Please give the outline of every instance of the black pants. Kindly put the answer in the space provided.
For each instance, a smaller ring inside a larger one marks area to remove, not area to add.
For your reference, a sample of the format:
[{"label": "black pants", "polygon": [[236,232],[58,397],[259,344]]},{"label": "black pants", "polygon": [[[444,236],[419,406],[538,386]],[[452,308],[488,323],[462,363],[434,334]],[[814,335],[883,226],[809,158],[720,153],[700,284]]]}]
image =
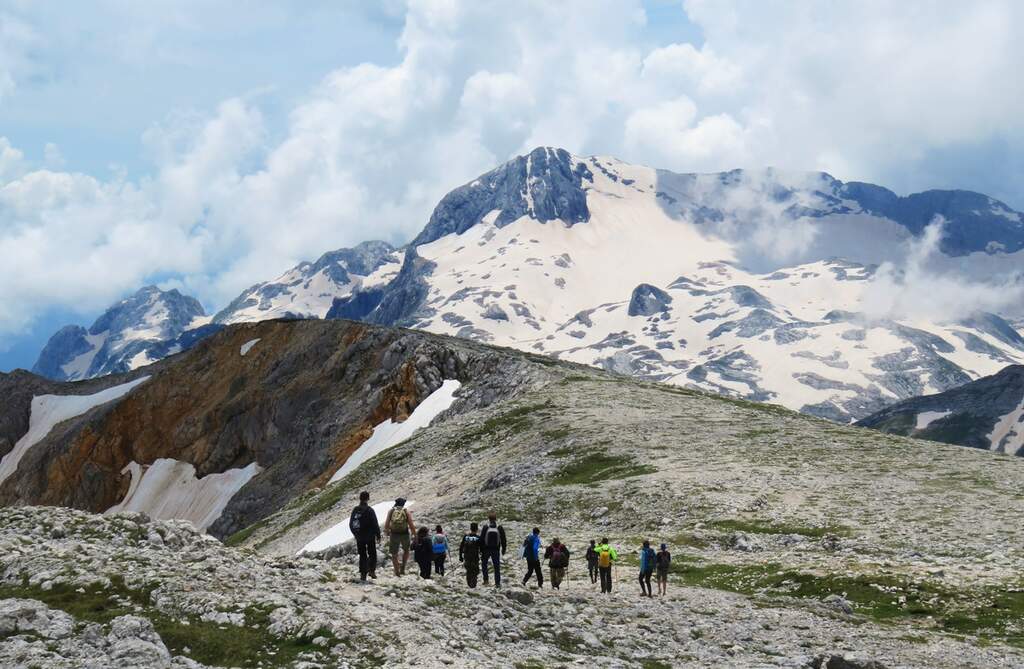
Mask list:
[{"label": "black pants", "polygon": [[481,562],[484,584],[488,584],[488,562],[493,563],[495,587],[500,587],[501,583],[500,568],[500,549],[494,548],[485,548],[481,555]]},{"label": "black pants", "polygon": [[427,579],[431,579],[431,569],[432,561],[428,558],[429,559],[418,560],[417,562],[420,570],[420,574],[421,578]]},{"label": "black pants", "polygon": [[478,559],[470,560],[465,561],[464,566],[468,588],[475,588],[477,585],[477,581],[480,570],[480,563]]},{"label": "black pants", "polygon": [[592,562],[588,562],[588,567],[590,578],[592,583],[596,583],[599,577],[597,561]]},{"label": "black pants", "polygon": [[445,561],[447,556],[444,552],[440,554],[435,554],[433,558],[434,573],[443,576],[445,573]]},{"label": "black pants", "polygon": [[357,538],[357,546],[359,557],[359,567],[361,580],[365,580],[368,573],[375,573],[377,566],[377,550],[374,538]]},{"label": "black pants", "polygon": [[528,571],[523,579],[523,585],[525,585],[530,579],[533,574],[536,573],[538,587],[543,587],[543,573],[540,560],[536,558],[527,558]]},{"label": "black pants", "polygon": [[612,593],[612,567],[608,567],[599,567],[600,578],[601,582],[601,589],[602,593]]},{"label": "black pants", "polygon": [[639,572],[639,582],[641,587],[642,593],[652,597],[652,590],[651,581],[653,573],[653,570],[645,570]]}]

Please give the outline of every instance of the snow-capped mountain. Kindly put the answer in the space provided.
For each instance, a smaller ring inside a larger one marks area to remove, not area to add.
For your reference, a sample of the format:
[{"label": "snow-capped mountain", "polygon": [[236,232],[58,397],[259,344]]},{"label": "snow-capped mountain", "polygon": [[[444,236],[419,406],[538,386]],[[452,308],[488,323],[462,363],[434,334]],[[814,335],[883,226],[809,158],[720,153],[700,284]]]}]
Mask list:
[{"label": "snow-capped mountain", "polygon": [[860,421],[858,425],[901,435],[966,446],[1019,456],[1024,450],[1024,366],[1012,365],[993,375],[982,378],[944,393],[913,398],[893,405]]},{"label": "snow-capped mountain", "polygon": [[134,369],[186,349],[213,330],[200,302],[175,290],[163,291],[154,286],[147,286],[109,308],[88,329],[75,325],[65,326],[49,339],[32,371],[55,380],[77,380]]},{"label": "snow-capped mountain", "polygon": [[247,289],[214,317],[214,322],[224,324],[280,318],[323,318],[336,299],[346,297],[355,290],[368,290],[387,283],[397,274],[404,255],[383,241],[368,241],[349,249],[341,249],[326,253],[314,263],[303,262],[274,280],[257,284]]},{"label": "snow-capped mountain", "polygon": [[578,158],[562,150],[540,148],[469,183],[443,198],[424,230],[408,247],[402,270],[386,288],[338,302],[330,315],[416,327],[529,350],[649,378],[767,401],[842,421],[860,418],[900,399],[955,387],[1014,362],[1024,362],[1024,345],[1000,333],[1013,327],[990,313],[955,321],[871,317],[866,294],[879,262],[897,259],[937,214],[947,219],[943,251],[965,269],[1024,261],[1024,228],[1019,215],[995,200],[973,193],[938,191],[902,198],[876,186],[843,183],[825,174],[792,174],[775,171],[680,175],[598,157]]},{"label": "snow-capped mountain", "polygon": [[1006,319],[1024,321],[1024,305],[1014,313],[963,316],[880,314],[875,306],[879,263],[901,262],[936,216],[945,221],[938,262],[966,276],[983,277],[1024,267],[1024,221],[1019,213],[988,196],[962,191],[931,191],[902,197],[872,184],[841,182],[826,174],[736,170],[719,174],[678,174],[600,157],[577,157],[561,149],[541,148],[516,158],[443,197],[421,233],[401,251],[378,241],[327,254],[314,263],[303,263],[273,281],[252,286],[213,318],[219,324],[279,317],[345,318],[431,330],[541,353],[635,375],[770,402],[841,421],[860,419],[903,398],[946,390],[1024,360],[1024,346],[1006,332],[1016,332]]}]

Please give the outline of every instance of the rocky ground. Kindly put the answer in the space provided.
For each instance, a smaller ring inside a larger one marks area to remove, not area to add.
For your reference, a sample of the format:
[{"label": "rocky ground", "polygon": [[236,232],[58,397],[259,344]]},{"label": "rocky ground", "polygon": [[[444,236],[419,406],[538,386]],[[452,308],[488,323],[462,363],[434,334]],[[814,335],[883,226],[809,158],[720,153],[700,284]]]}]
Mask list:
[{"label": "rocky ground", "polygon": [[[779,409],[556,366],[551,383],[516,399],[450,417],[369,461],[336,484],[302,494],[278,513],[220,543],[180,523],[35,507],[0,510],[0,666],[76,667],[141,666],[362,667],[380,666],[609,667],[1024,667],[1024,603],[1021,513],[1024,509],[1024,460],[844,427]],[[419,523],[444,523],[453,536],[492,509],[499,513],[510,535],[506,590],[467,590],[457,569],[444,581],[382,575],[372,586],[354,582],[353,556],[347,548],[312,557],[294,557],[299,547],[347,515],[360,488],[370,490],[375,500],[407,496]],[[587,539],[606,533],[622,552],[615,595],[604,597],[584,578],[578,558],[563,591],[521,589],[522,562],[511,557],[521,538],[536,523],[547,539],[560,535],[580,556]],[[645,537],[670,543],[675,557],[669,598],[643,601],[633,580],[638,544]]]}]

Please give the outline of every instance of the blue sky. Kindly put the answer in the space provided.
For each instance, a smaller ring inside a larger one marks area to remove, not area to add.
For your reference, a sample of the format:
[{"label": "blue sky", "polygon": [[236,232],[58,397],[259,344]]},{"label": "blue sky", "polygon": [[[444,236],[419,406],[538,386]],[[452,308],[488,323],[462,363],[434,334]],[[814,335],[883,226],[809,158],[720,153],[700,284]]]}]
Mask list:
[{"label": "blue sky", "polygon": [[763,2],[750,0],[531,2],[259,2],[98,0],[89,4],[0,0],[0,369],[31,365],[40,346],[60,323],[89,323],[106,305],[147,283],[180,287],[214,311],[247,286],[330,249],[375,237],[403,243],[417,232],[442,194],[515,154],[546,143],[686,172],[772,165],[879,183],[902,193],[935,187],[979,190],[1024,209],[1024,85],[1019,75],[1024,23],[1020,3]]}]

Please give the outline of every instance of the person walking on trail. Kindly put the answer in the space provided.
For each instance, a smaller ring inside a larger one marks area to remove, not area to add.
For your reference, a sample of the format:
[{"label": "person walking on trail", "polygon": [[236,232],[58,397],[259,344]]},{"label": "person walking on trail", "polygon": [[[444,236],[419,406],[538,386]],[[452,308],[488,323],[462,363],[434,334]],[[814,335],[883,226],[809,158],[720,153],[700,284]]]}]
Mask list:
[{"label": "person walking on trail", "polygon": [[608,538],[604,537],[601,541],[594,549],[598,556],[598,567],[601,584],[601,592],[609,594],[612,592],[612,568],[618,557],[616,550],[610,544]]},{"label": "person walking on trail", "polygon": [[644,540],[642,548],[640,552],[640,561],[639,580],[642,596],[653,597],[652,591],[651,580],[655,569],[656,559],[656,555],[648,540]]},{"label": "person walking on trail", "polygon": [[667,544],[662,543],[655,559],[656,576],[659,592],[659,596],[664,597],[667,593],[668,574],[671,562],[671,555],[667,548]]},{"label": "person walking on trail", "polygon": [[484,586],[488,584],[488,562],[492,563],[494,572],[494,583],[496,588],[500,588],[501,583],[500,570],[501,558],[506,552],[506,536],[504,528],[497,523],[496,514],[491,513],[481,532],[482,549],[481,554],[481,562]]},{"label": "person walking on trail", "polygon": [[[393,508],[389,511],[385,523],[384,532],[389,538],[389,548],[395,575],[399,576],[404,575],[410,552],[410,536],[416,533],[416,528],[410,512],[405,507],[406,500],[398,497]],[[398,557],[399,547],[403,554],[400,564]]]},{"label": "person walking on trail", "polygon": [[431,542],[432,546],[434,573],[442,577],[445,575],[445,559],[449,557],[451,552],[447,536],[444,532],[441,525],[437,525]]},{"label": "person walking on trail", "polygon": [[467,583],[468,588],[476,588],[477,584],[477,579],[480,571],[481,551],[480,538],[477,533],[478,529],[478,525],[475,521],[470,524],[470,530],[468,534],[463,535],[459,548],[459,560],[464,566]]},{"label": "person walking on trail", "polygon": [[550,572],[550,577],[552,588],[558,590],[564,579],[569,561],[570,551],[558,538],[554,538],[551,544],[546,548],[544,558],[548,561]]},{"label": "person walking on trail", "polygon": [[591,540],[586,552],[586,560],[591,583],[597,583],[599,575],[598,566],[598,555],[596,549],[596,544],[595,540]]},{"label": "person walking on trail", "polygon": [[526,559],[528,568],[521,584],[525,587],[533,574],[535,573],[537,578],[537,585],[538,589],[543,587],[543,572],[541,566],[539,554],[539,550],[542,544],[539,528],[534,527],[532,531],[524,540],[522,553],[522,557]]},{"label": "person walking on trail", "polygon": [[420,527],[414,540],[413,547],[414,557],[416,562],[419,567],[419,574],[421,578],[427,579],[431,579],[431,567],[433,563],[433,552],[431,539],[429,535],[429,531],[427,527]]},{"label": "person walking on trail", "polygon": [[377,554],[376,544],[381,541],[381,532],[376,512],[368,505],[370,494],[364,490],[359,497],[359,505],[352,510],[349,523],[349,528],[356,541],[359,558],[360,581],[366,582],[367,575],[376,580]]}]

